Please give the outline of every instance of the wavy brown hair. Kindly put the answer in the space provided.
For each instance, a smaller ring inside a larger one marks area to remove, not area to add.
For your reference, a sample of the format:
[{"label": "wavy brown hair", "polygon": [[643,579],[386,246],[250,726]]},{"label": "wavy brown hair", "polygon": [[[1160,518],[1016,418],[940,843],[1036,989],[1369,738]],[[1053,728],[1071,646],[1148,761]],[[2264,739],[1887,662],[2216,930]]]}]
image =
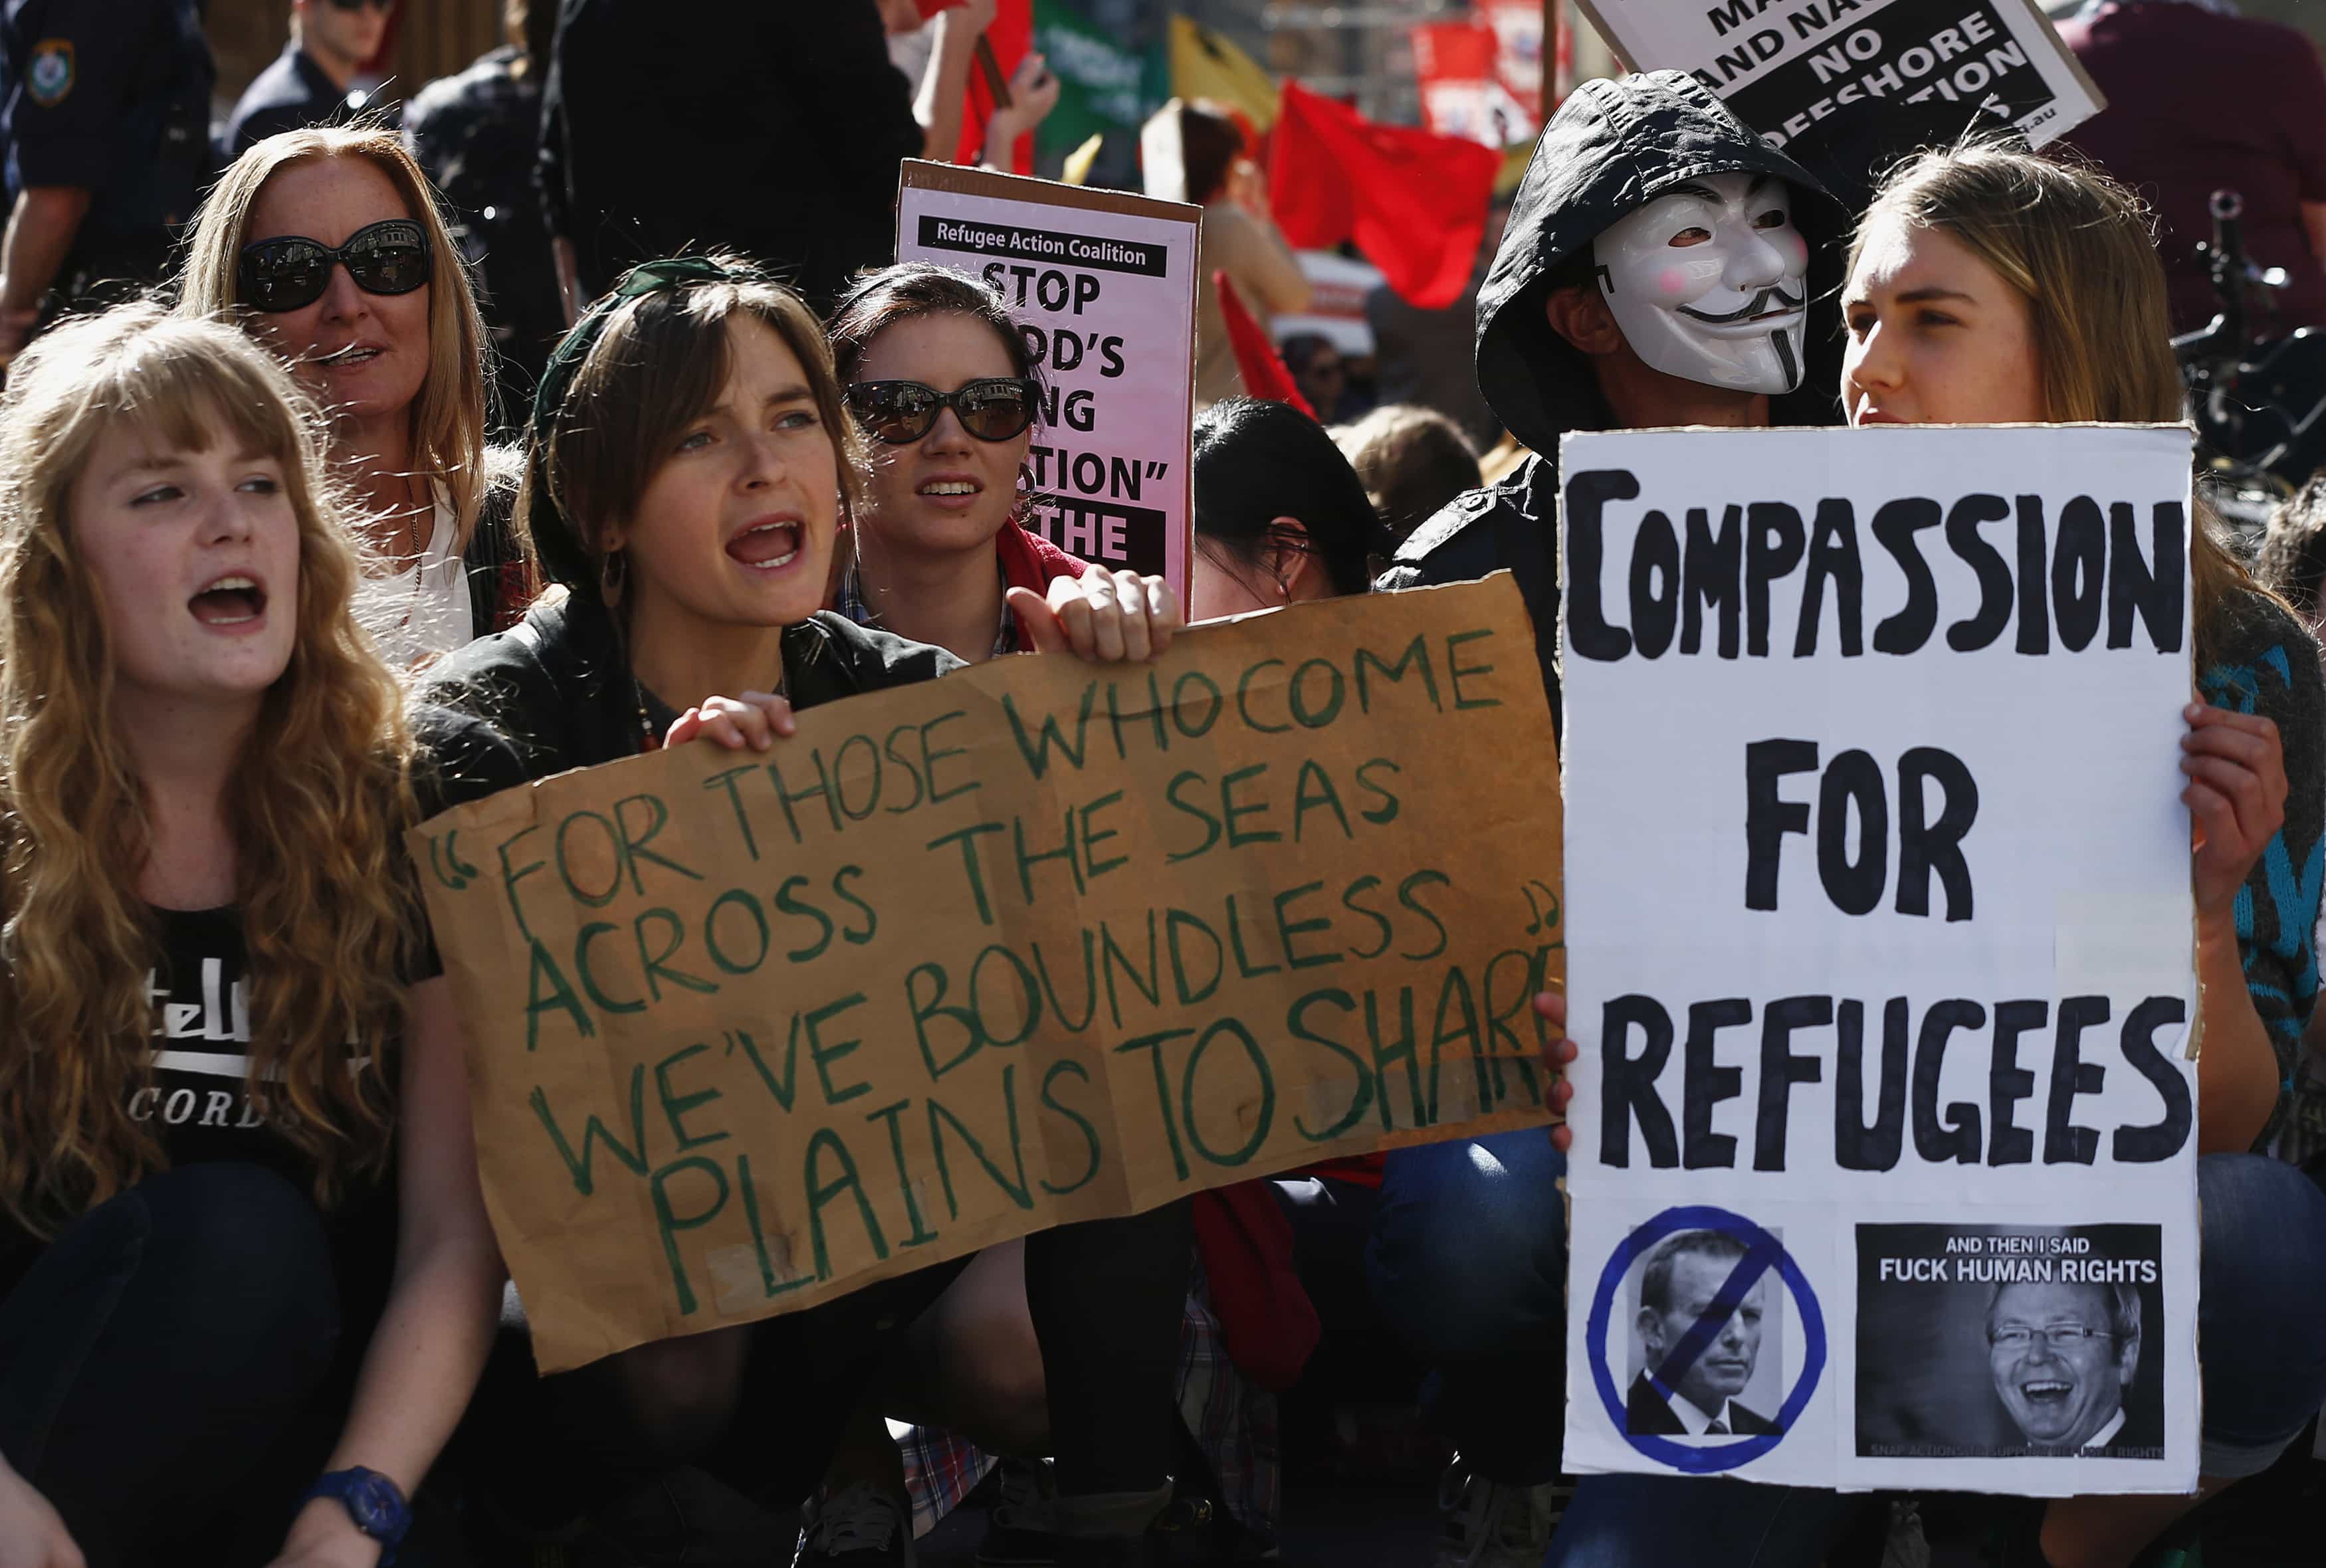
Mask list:
[{"label": "wavy brown hair", "polygon": [[637,294],[611,306],[554,408],[538,411],[531,436],[517,515],[535,519],[553,510],[565,533],[537,526],[535,544],[553,576],[596,594],[606,566],[605,537],[609,524],[629,521],[684,431],[715,404],[731,371],[730,320],[754,320],[775,333],[800,365],[823,425],[834,447],[842,530],[864,515],[868,462],[863,437],[846,408],[823,328],[809,307],[786,285],[758,277],[745,259],[714,252],[704,259],[733,274],[725,280],[695,280]]},{"label": "wavy brown hair", "polygon": [[[2102,172],[2002,143],[1976,141],[1918,154],[1892,170],[1860,222],[1848,261],[1852,276],[1871,227],[1884,217],[1948,233],[2021,293],[2028,308],[2041,365],[2046,418],[2056,422],[2186,422],[2185,393],[2172,348],[2165,276],[2144,206],[2134,193]],[[2264,592],[2222,544],[2202,503],[2191,520],[2191,582],[2197,658],[2201,666],[2218,643],[2227,604],[2236,591]]]},{"label": "wavy brown hair", "polygon": [[467,267],[433,188],[396,134],[377,126],[314,127],[277,134],[252,145],[227,169],[195,215],[177,301],[180,313],[194,318],[242,317],[235,275],[244,246],[268,237],[249,234],[250,212],[267,181],[282,169],[315,160],[361,159],[378,168],[395,186],[410,216],[427,230],[432,255],[429,302],[429,369],[411,412],[414,461],[422,473],[442,480],[450,493],[459,547],[465,550],[479,518],[487,482],[484,469],[487,394],[492,381],[489,344]]},{"label": "wavy brown hair", "polygon": [[115,666],[101,602],[76,544],[70,498],[101,429],[130,421],[156,446],[198,450],[231,440],[278,461],[301,533],[295,641],[287,667],[265,694],[225,803],[237,848],[237,896],[250,960],[250,1087],[278,1131],[312,1161],[321,1203],[384,1164],[393,1104],[388,1050],[400,1034],[400,975],[417,949],[417,899],[399,834],[415,817],[400,689],[350,614],[360,571],[311,408],[281,365],[244,334],[219,321],[174,319],[139,304],[58,327],[14,362],[0,398],[0,1206],[34,1234],[46,1235],[164,1164],[158,1138],[127,1114],[129,1096],[149,1081],[153,1021],[145,980],[162,956],[154,921],[137,887],[153,841],[148,801],[114,716]]}]

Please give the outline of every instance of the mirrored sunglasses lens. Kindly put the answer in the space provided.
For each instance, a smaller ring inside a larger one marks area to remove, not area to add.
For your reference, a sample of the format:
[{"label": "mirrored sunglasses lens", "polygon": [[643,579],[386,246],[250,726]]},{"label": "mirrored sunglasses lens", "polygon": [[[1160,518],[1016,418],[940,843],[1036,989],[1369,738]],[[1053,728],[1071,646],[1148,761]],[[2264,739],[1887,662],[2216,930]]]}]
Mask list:
[{"label": "mirrored sunglasses lens", "polygon": [[1008,440],[1021,431],[1030,422],[1030,406],[1025,388],[1019,385],[1007,385],[977,389],[963,398],[961,412],[964,425],[973,436],[989,441]]},{"label": "mirrored sunglasses lens", "polygon": [[409,292],[428,282],[427,255],[422,232],[414,223],[390,220],[361,231],[349,241],[348,264],[358,283],[370,292],[385,294]]},{"label": "mirrored sunglasses lens", "polygon": [[247,303],[265,312],[295,310],[320,297],[327,283],[330,260],[316,247],[303,245],[265,250],[247,261],[243,273],[248,287]]},{"label": "mirrored sunglasses lens", "polygon": [[916,440],[926,434],[932,422],[936,400],[925,389],[906,385],[879,387],[859,402],[859,409],[869,431],[878,439],[894,445]]},{"label": "mirrored sunglasses lens", "polygon": [[358,283],[369,292],[380,294],[401,294],[416,289],[429,281],[425,255],[416,246],[388,246],[349,260],[349,270]]}]

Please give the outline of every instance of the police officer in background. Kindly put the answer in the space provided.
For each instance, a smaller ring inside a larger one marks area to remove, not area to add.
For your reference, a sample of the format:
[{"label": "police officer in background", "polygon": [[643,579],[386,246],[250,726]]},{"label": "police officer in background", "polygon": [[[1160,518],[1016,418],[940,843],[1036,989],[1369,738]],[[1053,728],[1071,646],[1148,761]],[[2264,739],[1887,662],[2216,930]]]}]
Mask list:
[{"label": "police officer in background", "polygon": [[482,310],[495,340],[499,385],[497,420],[505,429],[522,425],[549,349],[566,327],[547,228],[534,176],[542,97],[556,18],[555,0],[505,0],[504,46],[488,52],[457,75],[432,82],[408,103],[403,118],[405,144],[456,211],[455,231],[483,280]]},{"label": "police officer in background", "polygon": [[395,0],[293,0],[289,39],[283,52],[250,82],[229,117],[219,151],[219,162],[228,164],[255,143],[281,132],[346,121],[368,108],[376,113],[383,107],[372,96],[354,88],[357,72],[382,48]]},{"label": "police officer in background", "polygon": [[0,10],[0,126],[9,209],[0,249],[0,363],[5,363],[62,304],[117,297],[161,280],[180,227],[188,220],[211,172],[207,116],[216,73],[194,0],[5,0]]}]

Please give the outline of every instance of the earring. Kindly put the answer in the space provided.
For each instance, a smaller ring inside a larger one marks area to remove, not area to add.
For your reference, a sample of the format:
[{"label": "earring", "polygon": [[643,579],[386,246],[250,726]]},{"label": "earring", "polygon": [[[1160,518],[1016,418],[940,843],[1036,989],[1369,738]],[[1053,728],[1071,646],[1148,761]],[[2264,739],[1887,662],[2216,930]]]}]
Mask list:
[{"label": "earring", "polygon": [[609,604],[619,599],[627,580],[627,553],[619,549],[607,553],[601,563],[600,571],[601,598]]}]

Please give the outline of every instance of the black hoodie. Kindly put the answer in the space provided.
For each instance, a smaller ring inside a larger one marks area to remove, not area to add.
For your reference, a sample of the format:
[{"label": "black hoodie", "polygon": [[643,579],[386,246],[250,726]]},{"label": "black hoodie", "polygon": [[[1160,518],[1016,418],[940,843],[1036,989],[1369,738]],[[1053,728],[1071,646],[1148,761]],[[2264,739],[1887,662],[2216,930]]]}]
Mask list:
[{"label": "black hoodie", "polygon": [[1785,180],[1795,190],[1794,220],[1810,244],[1812,298],[1807,379],[1800,391],[1772,401],[1777,424],[1834,423],[1838,337],[1829,318],[1845,214],[1807,171],[1756,136],[1708,90],[1684,72],[1665,71],[1586,82],[1565,101],[1546,126],[1520,185],[1503,241],[1479,296],[1476,359],[1479,387],[1505,427],[1536,454],[1500,484],[1460,496],[1409,536],[1378,586],[1397,589],[1475,580],[1502,568],[1513,571],[1534,620],[1544,682],[1555,720],[1560,712],[1557,672],[1557,443],[1567,431],[1607,428],[1611,422],[1590,359],[1550,329],[1543,309],[1555,271],[1614,223],[1676,183],[1719,173],[1768,174]]}]

